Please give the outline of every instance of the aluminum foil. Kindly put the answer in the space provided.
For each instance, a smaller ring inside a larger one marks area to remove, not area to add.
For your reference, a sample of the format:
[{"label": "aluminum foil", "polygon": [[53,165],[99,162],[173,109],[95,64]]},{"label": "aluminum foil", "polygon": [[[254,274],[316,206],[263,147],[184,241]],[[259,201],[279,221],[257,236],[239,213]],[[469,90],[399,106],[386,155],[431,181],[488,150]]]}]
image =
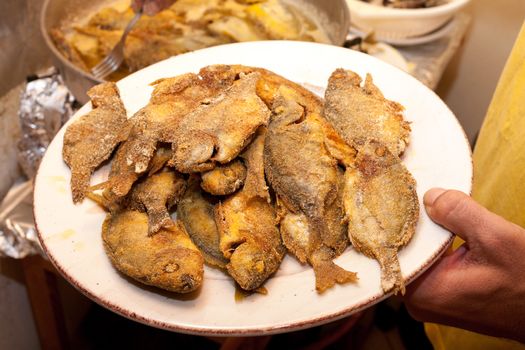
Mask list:
[{"label": "aluminum foil", "polygon": [[26,182],[19,183],[12,187],[4,199],[0,207],[0,257],[23,258],[28,255],[35,254],[40,254],[44,255],[40,246],[34,224],[32,209],[32,190],[33,188],[31,180]]},{"label": "aluminum foil", "polygon": [[28,82],[21,96],[20,101],[19,117],[22,131],[22,137],[18,144],[19,154],[19,163],[27,177],[32,179],[36,173],[39,164],[49,144],[62,125],[71,117],[74,112],[74,98],[68,89],[64,84],[62,79],[54,67],[37,76],[28,78]]},{"label": "aluminum foil", "polygon": [[[29,179],[33,179],[40,162],[49,144],[59,129],[72,115],[76,108],[75,102],[72,95],[64,84],[61,77],[53,67],[36,76],[30,77],[20,97],[20,107],[18,112],[22,134],[18,144],[18,160],[23,171]],[[0,205],[0,257],[22,258],[31,254],[39,254],[45,256],[40,246],[33,218],[33,187],[32,180],[15,184],[7,194]]]}]

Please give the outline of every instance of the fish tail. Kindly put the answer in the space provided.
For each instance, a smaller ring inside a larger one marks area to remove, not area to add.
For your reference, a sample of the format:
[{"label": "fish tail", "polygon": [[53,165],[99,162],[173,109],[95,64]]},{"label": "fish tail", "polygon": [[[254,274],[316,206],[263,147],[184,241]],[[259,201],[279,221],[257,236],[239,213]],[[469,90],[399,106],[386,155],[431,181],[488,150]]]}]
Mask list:
[{"label": "fish tail", "polygon": [[335,264],[332,260],[322,260],[321,261],[312,263],[315,275],[316,283],[316,288],[319,293],[322,293],[336,284],[343,284],[351,282],[353,283],[357,282],[358,278],[356,273],[348,271]]},{"label": "fish tail", "polygon": [[384,292],[387,293],[391,291],[395,294],[401,293],[401,295],[405,295],[405,284],[402,275],[396,249],[392,249],[387,252],[379,261],[381,268],[381,286]]}]

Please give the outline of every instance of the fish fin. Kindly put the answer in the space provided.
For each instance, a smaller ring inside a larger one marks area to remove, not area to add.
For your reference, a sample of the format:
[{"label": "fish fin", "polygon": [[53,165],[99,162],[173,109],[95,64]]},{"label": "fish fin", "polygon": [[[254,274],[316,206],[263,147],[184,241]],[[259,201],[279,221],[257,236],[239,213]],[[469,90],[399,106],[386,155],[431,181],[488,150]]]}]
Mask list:
[{"label": "fish fin", "polygon": [[336,284],[343,284],[351,282],[353,283],[357,282],[358,278],[356,273],[348,271],[335,264],[332,260],[323,260],[312,264],[314,270],[316,282],[316,288],[319,293],[322,293]]}]

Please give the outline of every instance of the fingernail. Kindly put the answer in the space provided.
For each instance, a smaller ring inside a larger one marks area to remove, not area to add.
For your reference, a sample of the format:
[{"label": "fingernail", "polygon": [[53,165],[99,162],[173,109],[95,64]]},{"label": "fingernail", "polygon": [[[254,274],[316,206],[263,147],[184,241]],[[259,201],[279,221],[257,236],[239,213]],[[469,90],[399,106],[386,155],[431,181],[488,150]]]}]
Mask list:
[{"label": "fingernail", "polygon": [[423,198],[423,202],[426,208],[431,207],[437,198],[447,190],[440,188],[433,188],[428,191],[425,194]]}]

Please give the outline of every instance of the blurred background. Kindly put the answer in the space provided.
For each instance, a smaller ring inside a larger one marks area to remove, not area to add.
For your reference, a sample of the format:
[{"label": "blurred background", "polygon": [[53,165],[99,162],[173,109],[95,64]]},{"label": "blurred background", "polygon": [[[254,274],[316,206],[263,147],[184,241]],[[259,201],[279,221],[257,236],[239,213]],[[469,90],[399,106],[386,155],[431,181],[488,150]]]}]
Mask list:
[{"label": "blurred background", "polygon": [[[298,333],[245,341],[204,338],[180,335],[154,329],[125,319],[95,305],[75,290],[54,272],[53,267],[38,255],[22,258],[0,257],[0,349],[77,348],[102,348],[120,346],[135,348],[149,346],[193,346],[197,348],[260,348],[284,345],[290,348],[321,348],[420,349],[430,347],[423,335],[421,325],[410,319],[399,300],[391,299],[372,308],[355,320],[343,320],[336,324]],[[521,0],[472,0],[464,9],[465,27],[458,34],[459,45],[454,48],[443,69],[438,73],[433,88],[455,114],[465,130],[470,143],[474,142],[506,59],[525,17],[525,2]],[[21,134],[18,119],[19,97],[27,77],[52,64],[51,56],[39,30],[39,16],[43,0],[1,0],[0,5],[0,77],[0,142],[0,200],[22,175],[17,159],[16,143]],[[39,329],[35,325],[35,316],[51,311],[55,322]],[[414,48],[398,47],[400,54],[406,52],[414,56]],[[43,285],[45,289],[41,294],[37,293]],[[51,338],[58,333],[60,339]]]}]

